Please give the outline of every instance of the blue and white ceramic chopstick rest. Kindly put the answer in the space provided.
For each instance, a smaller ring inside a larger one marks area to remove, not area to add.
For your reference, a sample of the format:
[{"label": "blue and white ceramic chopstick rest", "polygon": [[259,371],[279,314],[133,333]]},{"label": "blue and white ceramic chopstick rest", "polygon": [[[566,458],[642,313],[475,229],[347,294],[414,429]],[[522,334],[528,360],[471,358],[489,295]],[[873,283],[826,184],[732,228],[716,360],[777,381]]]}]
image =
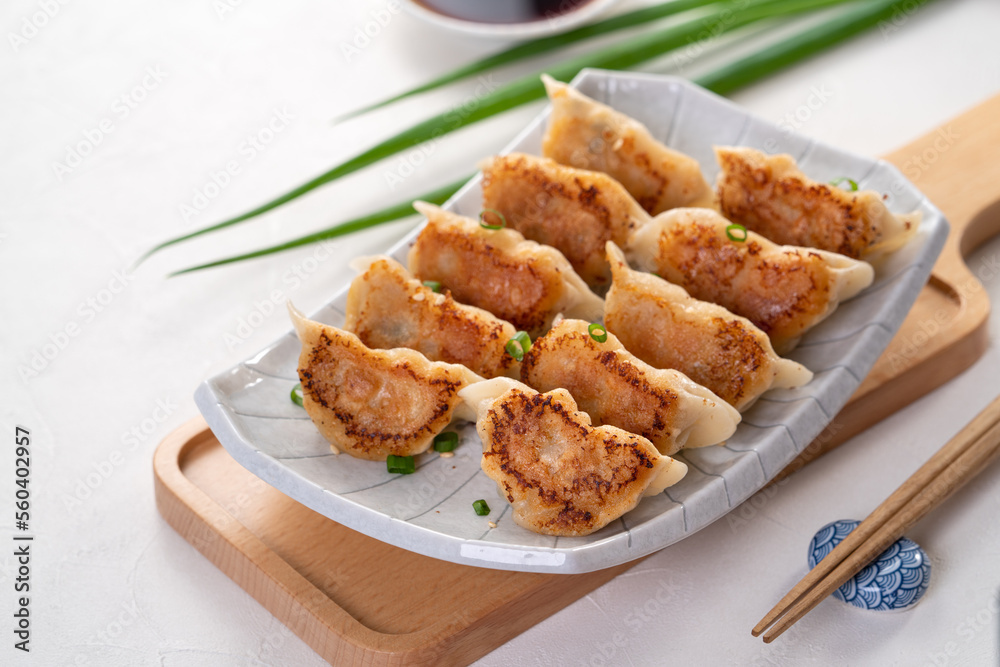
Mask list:
[{"label": "blue and white ceramic chopstick rest", "polygon": [[[907,537],[902,537],[857,574],[831,594],[836,598],[860,608],[887,611],[903,610],[915,605],[923,595],[929,583],[931,568],[928,557],[921,547]],[[826,525],[815,534],[810,543],[808,557],[808,564],[811,570],[861,523],[853,520],[839,520]]]}]

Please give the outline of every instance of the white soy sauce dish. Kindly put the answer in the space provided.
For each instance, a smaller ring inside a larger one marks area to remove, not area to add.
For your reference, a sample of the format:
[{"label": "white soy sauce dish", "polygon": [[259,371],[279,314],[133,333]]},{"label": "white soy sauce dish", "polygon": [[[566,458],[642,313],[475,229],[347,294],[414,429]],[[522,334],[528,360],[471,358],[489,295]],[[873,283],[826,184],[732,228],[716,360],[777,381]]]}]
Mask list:
[{"label": "white soy sauce dish", "polygon": [[519,40],[539,37],[561,33],[599,16],[618,0],[474,0],[400,0],[403,8],[409,13],[431,24],[451,31],[479,37],[495,38],[499,40]]}]

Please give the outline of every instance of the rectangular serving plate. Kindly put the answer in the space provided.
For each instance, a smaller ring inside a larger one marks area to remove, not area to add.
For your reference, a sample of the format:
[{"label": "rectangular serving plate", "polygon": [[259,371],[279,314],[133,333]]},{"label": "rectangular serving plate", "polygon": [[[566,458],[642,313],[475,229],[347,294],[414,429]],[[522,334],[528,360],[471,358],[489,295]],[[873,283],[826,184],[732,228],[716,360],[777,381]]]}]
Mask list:
[{"label": "rectangular serving plate", "polygon": [[[768,391],[745,415],[736,433],[723,445],[684,451],[679,457],[690,466],[686,478],[589,537],[566,538],[538,535],[516,525],[493,483],[480,469],[481,443],[472,424],[457,426],[461,444],[450,459],[431,452],[418,456],[415,475],[392,475],[380,464],[333,454],[306,414],[287,397],[295,383],[300,344],[292,330],[250,359],[204,382],[195,393],[196,403],[218,439],[235,460],[283,493],[345,526],[398,547],[456,563],[525,572],[582,573],[618,565],[657,551],[709,525],[761,488],[820,433],[852,395],[902,323],[927,278],[948,234],[948,224],[939,210],[890,163],[844,152],[757,118],[722,98],[677,77],[584,69],[570,84],[585,94],[643,122],[658,140],[697,159],[710,183],[717,173],[713,145],[751,146],[769,153],[789,153],[809,176],[822,182],[849,175],[863,188],[886,193],[888,207],[896,213],[920,210],[924,219],[913,241],[877,263],[875,282],[808,333],[790,357],[814,371],[814,380],[800,389]],[[539,154],[548,107],[503,150]],[[443,207],[474,218],[482,208],[478,174]],[[341,327],[348,284],[313,319]],[[402,263],[419,227],[386,252]],[[488,499],[493,512],[487,517],[476,516],[471,504],[478,498]]]}]

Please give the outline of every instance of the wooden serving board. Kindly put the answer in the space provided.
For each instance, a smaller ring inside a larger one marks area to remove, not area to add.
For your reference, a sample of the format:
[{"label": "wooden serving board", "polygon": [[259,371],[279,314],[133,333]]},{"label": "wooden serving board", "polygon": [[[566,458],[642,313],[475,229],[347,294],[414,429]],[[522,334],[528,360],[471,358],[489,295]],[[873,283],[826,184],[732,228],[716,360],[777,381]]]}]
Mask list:
[{"label": "wooden serving board", "polygon": [[[452,564],[399,549],[346,528],[288,498],[244,469],[226,453],[200,417],[182,426],[159,445],[154,457],[155,492],[160,513],[175,529],[332,665],[458,665],[473,661],[631,567],[631,563],[596,572],[573,575],[517,573]],[[931,278],[902,328],[850,402],[827,429],[780,476],[788,474],[960,373],[981,355],[987,344],[986,322],[989,310],[987,295],[962,258],[1000,228],[1000,106],[1000,95],[887,157],[947,215],[953,229]],[[395,573],[405,573],[407,584],[401,587]]]}]

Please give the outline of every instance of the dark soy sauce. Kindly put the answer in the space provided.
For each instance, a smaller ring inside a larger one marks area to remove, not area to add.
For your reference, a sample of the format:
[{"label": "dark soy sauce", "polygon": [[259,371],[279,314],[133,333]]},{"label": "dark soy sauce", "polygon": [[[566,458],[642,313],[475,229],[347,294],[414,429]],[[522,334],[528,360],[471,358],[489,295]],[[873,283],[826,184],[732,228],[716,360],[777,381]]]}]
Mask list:
[{"label": "dark soy sauce", "polygon": [[554,18],[573,11],[591,1],[589,0],[417,0],[418,3],[437,13],[454,18],[479,23],[509,24],[530,22]]}]

